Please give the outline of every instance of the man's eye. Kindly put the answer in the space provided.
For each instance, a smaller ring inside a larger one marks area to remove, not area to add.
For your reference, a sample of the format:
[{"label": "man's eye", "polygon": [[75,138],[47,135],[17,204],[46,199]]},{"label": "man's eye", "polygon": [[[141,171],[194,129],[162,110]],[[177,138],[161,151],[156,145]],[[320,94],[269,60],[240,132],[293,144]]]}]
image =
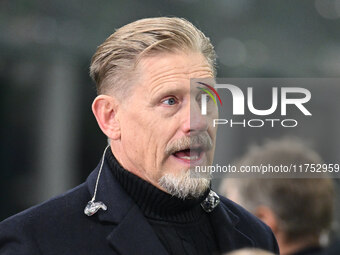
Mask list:
[{"label": "man's eye", "polygon": [[163,103],[169,105],[175,105],[177,101],[176,100],[175,98],[169,98],[165,100],[164,99]]},{"label": "man's eye", "polygon": [[208,94],[202,93],[200,94],[199,95],[198,100],[201,101],[203,96],[206,98],[204,99],[206,102],[210,102],[211,100],[210,96]]}]

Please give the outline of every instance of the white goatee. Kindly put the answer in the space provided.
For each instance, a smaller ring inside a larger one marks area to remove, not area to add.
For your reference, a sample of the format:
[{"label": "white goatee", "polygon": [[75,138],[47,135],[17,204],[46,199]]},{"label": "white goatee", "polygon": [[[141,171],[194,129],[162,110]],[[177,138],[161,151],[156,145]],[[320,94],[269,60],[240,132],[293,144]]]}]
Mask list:
[{"label": "white goatee", "polygon": [[211,177],[210,173],[206,173],[205,177],[199,176],[201,177],[196,177],[192,174],[190,169],[185,171],[181,171],[181,174],[177,175],[171,174],[166,174],[162,176],[159,180],[159,185],[163,188],[170,194],[179,198],[183,199],[191,197],[192,198],[198,198],[209,188],[210,184]]}]

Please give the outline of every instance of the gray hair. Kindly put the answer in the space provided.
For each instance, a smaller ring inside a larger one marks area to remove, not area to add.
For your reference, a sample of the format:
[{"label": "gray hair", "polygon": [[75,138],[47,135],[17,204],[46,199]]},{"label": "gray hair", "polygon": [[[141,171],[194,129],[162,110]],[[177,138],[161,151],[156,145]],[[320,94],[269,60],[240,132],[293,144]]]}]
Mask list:
[{"label": "gray hair", "polygon": [[158,18],[148,18],[135,21],[120,28],[106,39],[98,48],[92,59],[90,69],[90,75],[97,85],[97,94],[105,94],[112,89],[116,94],[120,95],[128,90],[127,83],[131,82],[132,74],[141,58],[155,54],[167,52],[168,53],[188,51],[201,53],[205,57],[215,75],[215,69],[216,55],[213,47],[208,38],[190,22],[182,18],[156,17]]}]

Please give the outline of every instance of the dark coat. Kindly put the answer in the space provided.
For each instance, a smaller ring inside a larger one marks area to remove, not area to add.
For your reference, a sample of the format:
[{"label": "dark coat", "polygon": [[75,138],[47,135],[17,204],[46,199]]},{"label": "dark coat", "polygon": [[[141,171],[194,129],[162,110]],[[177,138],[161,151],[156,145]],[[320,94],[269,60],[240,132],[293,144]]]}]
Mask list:
[{"label": "dark coat", "polygon": [[[0,255],[13,255],[17,254],[28,255],[37,255],[41,254],[48,255],[85,255],[89,254],[106,255],[120,254],[129,255],[149,255],[153,254],[162,255],[167,254],[161,243],[139,208],[126,193],[112,175],[108,165],[104,163],[99,183],[96,200],[104,202],[108,207],[107,211],[100,210],[94,215],[89,217],[84,214],[84,208],[92,196],[94,189],[99,166],[92,172],[86,182],[62,195],[15,215],[0,223]],[[218,244],[222,251],[227,251],[245,247],[258,247],[278,253],[277,243],[271,231],[265,224],[236,204],[225,198],[221,197],[221,203],[210,213],[212,225],[216,235]]]}]

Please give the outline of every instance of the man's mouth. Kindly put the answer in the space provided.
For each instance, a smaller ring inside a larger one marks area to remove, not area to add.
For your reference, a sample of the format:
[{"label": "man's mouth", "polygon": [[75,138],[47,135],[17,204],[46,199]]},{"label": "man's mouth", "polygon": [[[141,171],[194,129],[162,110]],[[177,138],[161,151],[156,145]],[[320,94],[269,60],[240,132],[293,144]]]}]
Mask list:
[{"label": "man's mouth", "polygon": [[204,153],[204,151],[203,149],[198,147],[199,148],[190,148],[177,151],[175,153],[171,154],[178,159],[185,162],[186,163],[195,163],[201,160]]}]

